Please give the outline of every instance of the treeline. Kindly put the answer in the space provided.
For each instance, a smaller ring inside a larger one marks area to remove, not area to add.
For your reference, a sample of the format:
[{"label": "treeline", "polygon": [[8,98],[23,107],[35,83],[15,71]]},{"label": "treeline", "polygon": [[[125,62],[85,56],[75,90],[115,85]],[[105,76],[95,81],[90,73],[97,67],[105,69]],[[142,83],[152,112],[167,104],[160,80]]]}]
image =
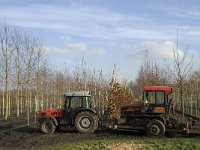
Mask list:
[{"label": "treeline", "polygon": [[[6,119],[11,115],[11,111],[15,108],[16,114],[17,117],[21,113],[26,109],[28,117],[30,115],[32,102],[31,103],[32,93],[33,88],[37,89],[36,79],[37,79],[40,67],[44,64],[43,58],[44,54],[43,47],[39,40],[29,34],[23,33],[18,29],[15,26],[5,23],[0,25],[0,65],[0,75],[1,99],[2,97],[1,104],[1,112],[5,119]],[[15,105],[15,107],[12,106]]]},{"label": "treeline", "polygon": [[91,66],[87,65],[83,57],[80,61],[76,63],[75,68],[71,71],[67,66],[61,70],[58,70],[51,66],[45,53],[45,49],[39,39],[18,29],[15,25],[5,24],[0,24],[0,114],[2,118],[7,119],[14,116],[18,117],[22,115],[27,117],[28,126],[30,123],[29,119],[31,115],[35,114],[35,118],[40,109],[52,109],[61,108],[63,103],[63,94],[69,91],[84,90],[91,91],[93,98],[95,107],[98,109],[100,114],[103,114],[107,104],[109,83],[111,76],[105,75],[102,69],[97,69]]}]

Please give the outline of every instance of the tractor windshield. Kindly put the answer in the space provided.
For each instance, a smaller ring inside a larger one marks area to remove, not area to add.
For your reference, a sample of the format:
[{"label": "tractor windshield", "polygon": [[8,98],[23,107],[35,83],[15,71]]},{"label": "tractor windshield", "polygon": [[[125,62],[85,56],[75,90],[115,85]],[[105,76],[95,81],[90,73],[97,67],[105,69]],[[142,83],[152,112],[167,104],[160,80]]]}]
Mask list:
[{"label": "tractor windshield", "polygon": [[158,105],[166,103],[165,102],[165,93],[162,91],[144,91],[144,97],[143,101],[144,103],[157,104]]}]

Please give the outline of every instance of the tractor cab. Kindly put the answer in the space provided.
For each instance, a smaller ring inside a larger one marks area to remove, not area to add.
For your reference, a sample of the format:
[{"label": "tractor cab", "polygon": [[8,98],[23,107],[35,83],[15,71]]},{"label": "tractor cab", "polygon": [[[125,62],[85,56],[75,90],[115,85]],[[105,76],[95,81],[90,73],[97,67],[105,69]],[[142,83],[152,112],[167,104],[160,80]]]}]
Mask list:
[{"label": "tractor cab", "polygon": [[87,108],[91,107],[92,102],[91,101],[91,94],[90,96],[89,92],[81,91],[79,92],[69,92],[65,94],[64,93],[65,107],[67,109],[72,109],[81,108],[79,107]]},{"label": "tractor cab", "polygon": [[77,92],[68,92],[65,94],[64,95],[64,120],[67,124],[71,124],[73,123],[73,119],[76,114],[81,111],[92,110],[90,111],[94,112],[94,110],[92,106],[92,102],[90,93],[85,91],[79,91]]},{"label": "tractor cab", "polygon": [[140,102],[137,102],[123,106],[121,110],[122,114],[122,118],[127,112],[142,113],[156,113],[163,114],[167,113],[171,102],[169,96],[172,92],[172,88],[168,86],[144,86],[143,91],[143,95],[141,96],[141,100],[138,101]]},{"label": "tractor cab", "polygon": [[169,106],[171,102],[169,96],[172,92],[172,88],[168,86],[144,86],[143,97],[143,110],[144,112],[161,113],[165,113],[168,109]]}]

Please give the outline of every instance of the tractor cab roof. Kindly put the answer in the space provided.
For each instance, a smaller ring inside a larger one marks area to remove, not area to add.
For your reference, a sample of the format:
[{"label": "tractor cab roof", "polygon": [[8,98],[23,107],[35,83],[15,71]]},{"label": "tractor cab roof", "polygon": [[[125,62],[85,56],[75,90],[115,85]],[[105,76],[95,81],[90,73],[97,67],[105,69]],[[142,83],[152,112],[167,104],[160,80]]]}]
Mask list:
[{"label": "tractor cab roof", "polygon": [[144,86],[144,91],[163,91],[168,95],[170,95],[172,92],[172,88],[168,86]]},{"label": "tractor cab roof", "polygon": [[72,96],[91,96],[89,91],[76,91],[72,92],[68,92],[63,95],[67,97]]}]

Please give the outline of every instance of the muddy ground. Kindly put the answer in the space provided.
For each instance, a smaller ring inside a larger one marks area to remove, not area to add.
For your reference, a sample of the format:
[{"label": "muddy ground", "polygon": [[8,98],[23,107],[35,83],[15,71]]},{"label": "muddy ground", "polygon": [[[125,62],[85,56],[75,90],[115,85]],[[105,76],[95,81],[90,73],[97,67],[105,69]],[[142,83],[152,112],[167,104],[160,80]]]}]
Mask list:
[{"label": "muddy ground", "polygon": [[143,138],[144,134],[141,134],[137,132],[133,134],[133,131],[132,133],[128,132],[123,132],[103,131],[97,131],[96,133],[90,134],[80,134],[73,130],[61,129],[60,131],[53,134],[46,135],[41,133],[39,129],[34,127],[24,127],[22,128],[15,129],[4,131],[1,127],[0,134],[0,150],[4,150],[10,149],[8,150],[24,149],[28,149],[42,147],[67,143],[69,143],[87,140],[91,140],[108,139],[106,138],[113,139],[133,139],[138,137]]},{"label": "muddy ground", "polygon": [[[98,130],[97,132],[89,134],[81,134],[72,129],[61,128],[61,130],[55,133],[46,135],[42,133],[41,132],[38,124],[33,124],[30,126],[25,126],[27,122],[24,118],[24,117],[16,119],[15,120],[15,116],[14,119],[7,120],[7,121],[0,119],[0,150],[20,150],[22,149],[29,150],[33,148],[37,148],[51,146],[60,145],[60,144],[76,142],[87,140],[91,140],[112,139],[136,139],[140,138],[141,140],[147,138],[144,133],[133,131],[108,131]],[[193,134],[188,137],[189,138],[200,138],[200,133],[198,134]],[[34,123],[34,117],[32,117],[30,122]],[[178,137],[181,138],[183,137]]]},{"label": "muddy ground", "polygon": [[[111,139],[136,139],[140,138],[141,140],[147,138],[144,133],[125,131],[104,131],[100,130],[95,133],[91,134],[80,134],[73,130],[62,129],[58,132],[51,134],[46,135],[41,133],[39,129],[40,128],[32,127],[25,127],[14,129],[9,130],[1,127],[0,132],[0,150],[20,150],[22,149],[29,150],[33,148],[37,148],[49,146],[53,146],[66,143],[79,142],[79,141],[90,140]],[[199,138],[199,135],[194,135],[187,137],[190,138]],[[181,138],[183,137],[178,137]]]}]

